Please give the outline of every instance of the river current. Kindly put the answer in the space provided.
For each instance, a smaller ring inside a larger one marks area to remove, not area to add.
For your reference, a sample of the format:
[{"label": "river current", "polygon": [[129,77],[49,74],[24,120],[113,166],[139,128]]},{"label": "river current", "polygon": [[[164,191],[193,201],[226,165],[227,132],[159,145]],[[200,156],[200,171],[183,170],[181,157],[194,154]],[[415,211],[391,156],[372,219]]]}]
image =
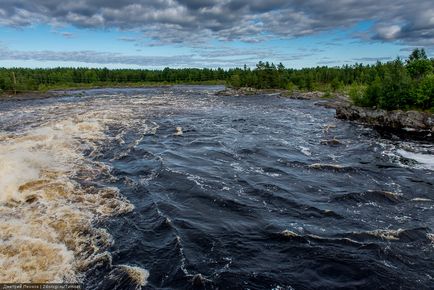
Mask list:
[{"label": "river current", "polygon": [[65,97],[36,100],[0,102],[0,282],[78,282],[90,289],[434,289],[434,145],[428,142],[407,140],[392,134],[385,135],[365,126],[335,119],[335,112],[309,101],[284,98],[274,95],[246,96],[217,96],[218,86],[176,86],[172,87],[137,89],[102,89],[68,93]]}]

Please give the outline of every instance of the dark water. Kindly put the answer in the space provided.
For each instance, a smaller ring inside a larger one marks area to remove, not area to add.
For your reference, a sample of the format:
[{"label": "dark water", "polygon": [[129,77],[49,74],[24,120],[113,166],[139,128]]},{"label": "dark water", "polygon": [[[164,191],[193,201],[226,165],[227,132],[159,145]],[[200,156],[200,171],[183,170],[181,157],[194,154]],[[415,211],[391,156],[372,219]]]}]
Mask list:
[{"label": "dark water", "polygon": [[[95,148],[82,152],[87,158],[108,165],[110,172],[93,176],[90,182],[118,188],[134,207],[132,211],[102,219],[96,225],[107,229],[114,242],[107,250],[112,258],[111,265],[129,265],[149,270],[149,277],[143,289],[434,289],[434,146],[420,141],[414,142],[385,138],[372,129],[335,119],[333,109],[326,109],[308,101],[287,99],[275,96],[221,97],[213,94],[219,87],[173,87],[167,88],[86,91],[84,95],[58,99],[0,103],[0,128],[5,132],[14,132],[40,126],[42,117],[58,120],[92,111],[98,111],[94,118],[105,124],[106,139],[98,141]],[[131,278],[103,263],[87,271],[83,279],[87,289],[129,289],[140,288]],[[77,173],[73,179],[85,186],[89,179]],[[182,127],[182,134],[176,134],[176,127]],[[334,139],[340,142],[326,142]]]}]

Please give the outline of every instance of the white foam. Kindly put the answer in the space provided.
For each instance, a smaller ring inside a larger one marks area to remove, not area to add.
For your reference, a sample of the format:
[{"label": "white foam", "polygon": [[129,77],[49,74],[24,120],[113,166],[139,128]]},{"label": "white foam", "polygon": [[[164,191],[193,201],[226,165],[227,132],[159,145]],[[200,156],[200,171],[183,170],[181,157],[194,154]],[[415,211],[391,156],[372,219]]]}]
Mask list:
[{"label": "white foam", "polygon": [[307,147],[302,146],[298,147],[301,149],[300,150],[303,154],[307,156],[311,156],[313,154],[309,151],[311,150]]},{"label": "white foam", "polygon": [[398,148],[397,153],[403,157],[409,159],[416,161],[419,165],[416,167],[432,170],[434,170],[434,155],[430,154],[415,153],[400,149],[399,150]]},{"label": "white foam", "polygon": [[[82,151],[89,150],[96,154],[98,150],[98,143],[108,138],[104,134],[105,125],[108,119],[105,113],[98,116],[94,113],[84,114],[64,119],[54,120],[15,135],[0,134],[0,282],[28,283],[33,282],[45,283],[50,282],[73,282],[80,281],[82,273],[95,261],[108,254],[104,251],[113,243],[110,236],[105,230],[92,227],[92,222],[98,219],[133,210],[133,206],[119,194],[118,190],[114,188],[95,189],[90,193],[71,178],[82,172],[90,179],[104,169],[103,165],[84,156]],[[141,274],[141,279],[146,276]]]}]

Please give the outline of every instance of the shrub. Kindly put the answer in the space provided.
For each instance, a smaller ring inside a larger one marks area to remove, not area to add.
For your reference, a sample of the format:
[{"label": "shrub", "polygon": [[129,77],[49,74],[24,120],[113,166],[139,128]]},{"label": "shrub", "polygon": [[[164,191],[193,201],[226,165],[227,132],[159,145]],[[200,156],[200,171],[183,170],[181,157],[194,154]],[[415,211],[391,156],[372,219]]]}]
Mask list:
[{"label": "shrub", "polygon": [[415,91],[415,104],[419,107],[423,109],[430,109],[434,108],[434,74],[431,74],[426,76],[420,81],[419,85]]},{"label": "shrub", "polygon": [[239,75],[237,74],[233,74],[235,75],[232,75],[229,82],[230,86],[234,87],[235,88],[240,88],[241,86],[241,80]]},{"label": "shrub", "polygon": [[430,60],[426,59],[419,59],[408,62],[407,67],[406,67],[408,72],[413,79],[419,79],[428,74],[432,72],[432,64]]},{"label": "shrub", "polygon": [[342,86],[343,88],[343,84],[342,81],[339,81],[338,78],[335,77],[331,82],[330,84],[331,88],[334,92],[341,88]]},{"label": "shrub", "polygon": [[389,110],[398,109],[403,109],[408,107],[412,103],[410,93],[412,88],[412,84],[411,79],[404,65],[400,59],[398,59],[385,65],[386,67],[384,78],[381,85],[381,93],[378,99],[378,103],[379,107]]},{"label": "shrub", "polygon": [[375,106],[379,103],[379,99],[382,95],[382,82],[380,78],[376,76],[376,78],[366,89],[364,96],[365,100],[365,104],[368,106]]},{"label": "shrub", "polygon": [[287,86],[286,87],[287,90],[289,91],[293,91],[297,90],[297,86],[293,83],[292,82],[288,82]]},{"label": "shrub", "polygon": [[354,83],[350,86],[349,90],[349,94],[350,98],[355,105],[364,107],[369,106],[371,105],[366,102],[365,94],[366,90],[366,86],[360,84]]}]

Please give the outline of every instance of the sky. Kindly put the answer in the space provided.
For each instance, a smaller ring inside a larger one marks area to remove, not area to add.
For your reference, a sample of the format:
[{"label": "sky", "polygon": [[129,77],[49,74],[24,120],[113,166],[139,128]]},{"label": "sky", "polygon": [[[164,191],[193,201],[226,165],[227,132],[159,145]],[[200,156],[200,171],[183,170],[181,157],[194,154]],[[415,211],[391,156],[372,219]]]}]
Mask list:
[{"label": "sky", "polygon": [[434,0],[275,0],[35,0],[0,0],[0,67],[91,67],[160,69],[166,67],[193,67],[224,68],[248,66],[253,68],[258,61],[282,62],[286,67],[297,68],[317,66],[340,66],[345,64],[383,62],[399,57],[404,58],[416,47],[424,47],[430,57],[434,56]]}]

